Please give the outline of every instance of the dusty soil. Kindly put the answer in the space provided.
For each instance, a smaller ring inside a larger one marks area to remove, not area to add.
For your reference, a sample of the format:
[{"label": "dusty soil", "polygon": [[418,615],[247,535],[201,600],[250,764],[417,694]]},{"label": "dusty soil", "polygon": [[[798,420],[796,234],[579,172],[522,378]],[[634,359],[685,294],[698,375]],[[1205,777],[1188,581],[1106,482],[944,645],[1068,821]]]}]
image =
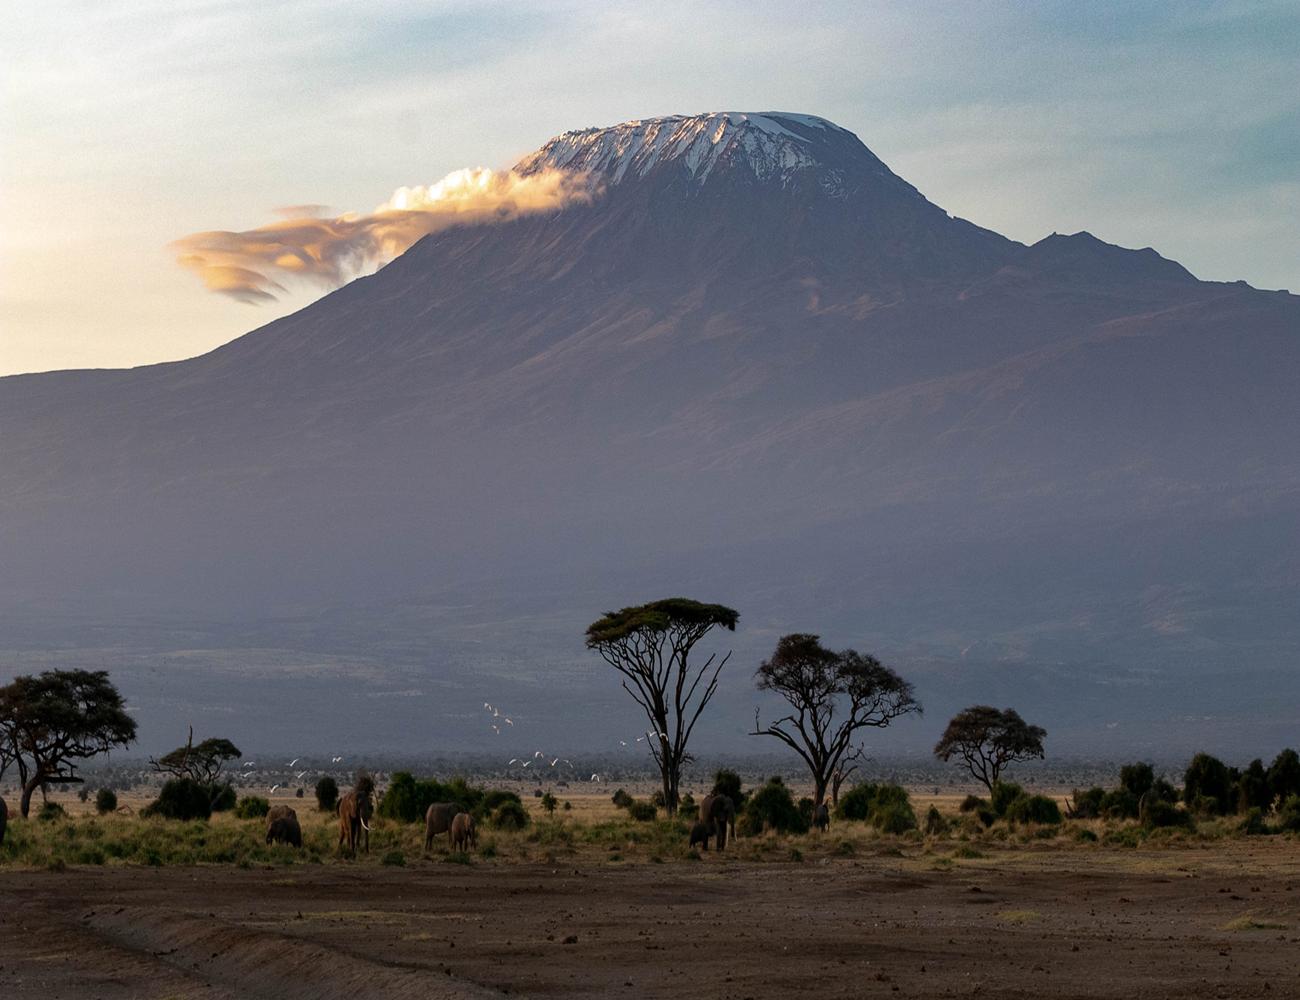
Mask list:
[{"label": "dusty soil", "polygon": [[820,858],[800,863],[737,863],[714,853],[700,862],[544,865],[428,863],[409,868],[339,865],[247,870],[214,867],[161,869],[129,868],[0,872],[0,980],[5,998],[323,997],[475,997],[479,996],[709,998],[836,996],[1148,998],[1300,997],[1300,845],[1269,837],[1166,850],[1009,849],[966,861],[922,854]]}]

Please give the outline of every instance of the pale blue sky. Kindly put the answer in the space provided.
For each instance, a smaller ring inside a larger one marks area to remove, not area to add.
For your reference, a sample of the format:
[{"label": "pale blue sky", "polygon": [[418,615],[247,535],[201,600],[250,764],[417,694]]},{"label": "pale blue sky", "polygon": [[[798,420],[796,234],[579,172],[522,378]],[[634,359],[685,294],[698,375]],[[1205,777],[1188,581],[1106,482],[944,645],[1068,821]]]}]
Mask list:
[{"label": "pale blue sky", "polygon": [[503,167],[561,130],[665,113],[778,109],[819,114],[852,130],[894,169],[945,209],[1023,241],[1084,229],[1124,246],[1152,246],[1202,277],[1300,289],[1300,3],[654,3],[487,3],[195,2],[135,0],[13,5],[0,46],[0,373],[65,367],[130,365],[188,356],[215,346],[312,299],[306,291],[271,306],[250,306],[207,293],[167,250],[168,242],[193,231],[257,227],[279,206],[307,203],[368,212],[402,185],[427,184],[464,165]]}]

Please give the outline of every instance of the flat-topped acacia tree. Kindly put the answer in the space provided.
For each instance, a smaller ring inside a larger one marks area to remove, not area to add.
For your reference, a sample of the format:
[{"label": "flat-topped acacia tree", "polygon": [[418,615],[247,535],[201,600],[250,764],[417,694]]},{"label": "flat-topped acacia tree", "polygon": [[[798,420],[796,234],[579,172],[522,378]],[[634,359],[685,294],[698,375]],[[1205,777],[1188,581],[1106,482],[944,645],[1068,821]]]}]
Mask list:
[{"label": "flat-topped acacia tree", "polygon": [[922,711],[910,684],[876,658],[853,650],[833,651],[822,646],[818,635],[798,633],[781,637],[772,656],[761,664],[756,674],[759,689],[779,693],[790,706],[791,712],[762,729],[756,711],[754,735],[769,735],[787,744],[805,761],[813,780],[815,805],[823,804],[828,789],[836,780],[855,735],[862,728],[882,728],[901,715]]},{"label": "flat-topped acacia tree", "polygon": [[22,785],[20,808],[23,817],[28,816],[33,792],[50,784],[81,783],[83,779],[76,775],[77,762],[129,744],[136,737],[136,723],[126,711],[123,699],[104,671],[54,670],[35,676],[20,676],[0,689],[0,740],[8,745],[8,757],[17,765]]},{"label": "flat-topped acacia tree", "polygon": [[700,666],[693,666],[688,660],[695,645],[715,627],[735,631],[739,612],[719,604],[705,604],[685,598],[670,598],[605,614],[586,629],[586,645],[623,675],[622,686],[642,708],[651,726],[648,741],[652,755],[661,772],[666,811],[673,816],[677,810],[682,765],[690,759],[686,747],[696,722],[716,691],[719,673],[730,657],[730,651],[720,659],[713,653]]},{"label": "flat-topped acacia tree", "polygon": [[1004,768],[1010,763],[1044,758],[1043,741],[1047,734],[1044,728],[1026,723],[1016,711],[1009,708],[1000,710],[984,704],[965,709],[952,718],[934,750],[935,756],[945,762],[956,756],[964,762],[971,774],[992,792]]}]

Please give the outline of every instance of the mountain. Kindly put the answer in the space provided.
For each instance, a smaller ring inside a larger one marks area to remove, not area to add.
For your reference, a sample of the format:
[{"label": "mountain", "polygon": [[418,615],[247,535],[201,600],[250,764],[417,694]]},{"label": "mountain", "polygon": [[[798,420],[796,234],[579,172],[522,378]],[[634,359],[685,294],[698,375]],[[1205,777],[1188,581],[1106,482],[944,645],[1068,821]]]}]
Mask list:
[{"label": "mountain", "polygon": [[[1300,575],[1300,297],[1198,279],[1151,249],[1123,250],[1084,232],[1024,246],[947,213],[890,170],[848,130],[808,115],[723,113],[650,119],[558,135],[515,167],[585,172],[599,196],[559,212],[449,229],[424,238],[388,266],[200,358],[130,370],[59,372],[0,380],[0,612],[0,671],[48,660],[112,663],[151,728],[207,718],[259,746],[274,732],[301,746],[324,730],[372,745],[474,747],[490,736],[471,710],[484,699],[524,701],[532,734],[597,746],[638,721],[579,641],[584,625],[609,607],[681,592],[740,608],[737,653],[709,740],[733,745],[752,719],[751,669],[783,631],[807,630],[883,653],[912,675],[932,717],[965,699],[1016,702],[1081,752],[1123,747],[1285,738],[1297,721],[1278,696],[1300,694],[1288,670],[1300,648],[1293,598]],[[919,723],[899,732],[900,745],[923,747],[934,735]]]}]

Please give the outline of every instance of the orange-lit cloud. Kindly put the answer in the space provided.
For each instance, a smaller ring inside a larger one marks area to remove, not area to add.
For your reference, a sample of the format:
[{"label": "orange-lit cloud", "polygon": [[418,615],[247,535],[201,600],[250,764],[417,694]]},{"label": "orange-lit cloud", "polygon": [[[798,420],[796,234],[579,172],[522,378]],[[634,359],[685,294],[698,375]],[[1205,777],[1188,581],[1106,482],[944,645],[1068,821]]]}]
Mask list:
[{"label": "orange-lit cloud", "polygon": [[197,273],[207,289],[250,303],[270,302],[286,290],[283,281],[298,279],[335,287],[370,268],[393,259],[422,237],[455,225],[502,221],[591,201],[600,191],[589,176],[554,169],[526,175],[483,168],[470,168],[451,173],[432,186],[402,187],[372,213],[324,217],[324,206],[306,205],[279,210],[287,218],[244,232],[218,231],[194,233],[172,243],[179,264]]}]

